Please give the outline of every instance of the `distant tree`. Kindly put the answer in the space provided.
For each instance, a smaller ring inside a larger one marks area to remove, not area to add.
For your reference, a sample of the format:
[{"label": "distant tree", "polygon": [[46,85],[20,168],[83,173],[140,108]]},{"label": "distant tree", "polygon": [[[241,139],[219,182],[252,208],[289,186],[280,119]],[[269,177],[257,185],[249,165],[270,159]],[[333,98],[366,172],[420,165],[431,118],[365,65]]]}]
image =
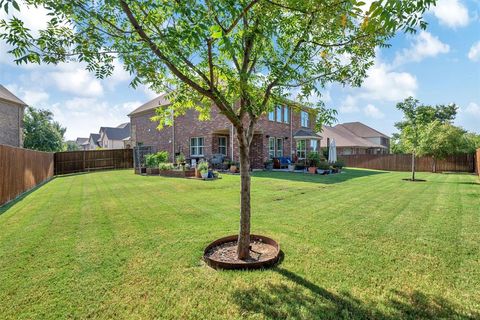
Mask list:
[{"label": "distant tree", "polygon": [[24,118],[24,147],[26,148],[40,151],[53,152],[63,151],[65,147],[64,142],[64,136],[66,129],[62,127],[59,123],[53,120],[53,112],[46,110],[36,109],[28,106]]},{"label": "distant tree", "polygon": [[432,171],[436,173],[436,166],[437,160],[443,159],[450,155],[464,153],[469,149],[467,135],[465,130],[449,123],[442,123],[436,119],[435,121],[424,126],[421,130],[419,147],[422,154],[432,156],[433,160],[432,167]]},{"label": "distant tree", "polygon": [[471,132],[469,132],[465,134],[465,137],[466,143],[464,152],[467,153],[473,153],[478,149],[480,148],[480,134],[478,134]]},{"label": "distant tree", "polygon": [[66,144],[66,150],[69,151],[76,151],[80,150],[80,148],[76,142],[74,141],[66,141],[65,146]]},{"label": "distant tree", "polygon": [[17,63],[57,63],[77,59],[87,64],[87,68],[101,78],[111,75],[115,57],[134,75],[133,86],[144,84],[159,92],[168,92],[171,103],[167,108],[159,108],[154,119],[159,122],[159,127],[172,124],[172,117],[178,116],[193,108],[198,111],[200,119],[208,119],[212,108],[217,108],[231,123],[236,133],[240,158],[240,226],[237,251],[238,259],[249,259],[251,206],[250,197],[250,149],[259,118],[283,103],[292,91],[299,92],[298,101],[307,106],[318,127],[334,118],[335,112],[320,103],[308,103],[308,97],[321,95],[319,89],[332,82],[355,86],[361,84],[374,60],[377,47],[389,47],[388,41],[398,32],[414,32],[417,27],[427,28],[422,16],[436,0],[388,0],[374,1],[367,7],[364,2],[355,0],[237,0],[171,1],[95,0],[77,1],[25,0],[26,3],[47,8],[51,18],[47,27],[37,35],[32,35],[21,20],[16,18],[0,22],[0,38],[11,45]]}]

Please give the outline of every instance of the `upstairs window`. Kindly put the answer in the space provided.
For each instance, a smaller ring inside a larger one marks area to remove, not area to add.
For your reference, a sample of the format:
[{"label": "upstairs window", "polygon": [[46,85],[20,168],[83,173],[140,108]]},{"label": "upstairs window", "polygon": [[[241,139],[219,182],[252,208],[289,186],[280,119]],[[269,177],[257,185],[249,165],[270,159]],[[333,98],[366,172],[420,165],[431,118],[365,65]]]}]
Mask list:
[{"label": "upstairs window", "polygon": [[271,121],[275,121],[275,111],[270,111],[268,115],[268,120]]},{"label": "upstairs window", "polygon": [[277,106],[276,109],[276,121],[280,123],[282,122],[282,108],[281,106]]},{"label": "upstairs window", "polygon": [[303,111],[301,111],[301,126],[304,127],[309,127],[309,114],[307,112]]},{"label": "upstairs window", "polygon": [[283,122],[287,124],[290,122],[290,111],[289,107],[285,106],[283,110]]},{"label": "upstairs window", "polygon": [[203,156],[204,154],[204,138],[202,137],[193,137],[195,138],[191,138],[190,145],[190,155],[193,156]]}]

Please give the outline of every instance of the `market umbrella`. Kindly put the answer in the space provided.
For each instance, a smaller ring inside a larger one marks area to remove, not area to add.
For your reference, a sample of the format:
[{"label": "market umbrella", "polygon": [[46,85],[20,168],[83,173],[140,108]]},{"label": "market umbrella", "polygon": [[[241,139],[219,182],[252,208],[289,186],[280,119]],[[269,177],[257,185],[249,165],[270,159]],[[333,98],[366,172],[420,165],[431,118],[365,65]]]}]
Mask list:
[{"label": "market umbrella", "polygon": [[336,146],[335,139],[332,139],[331,143],[330,141],[329,149],[328,162],[330,163],[334,163],[337,161],[337,157]]}]

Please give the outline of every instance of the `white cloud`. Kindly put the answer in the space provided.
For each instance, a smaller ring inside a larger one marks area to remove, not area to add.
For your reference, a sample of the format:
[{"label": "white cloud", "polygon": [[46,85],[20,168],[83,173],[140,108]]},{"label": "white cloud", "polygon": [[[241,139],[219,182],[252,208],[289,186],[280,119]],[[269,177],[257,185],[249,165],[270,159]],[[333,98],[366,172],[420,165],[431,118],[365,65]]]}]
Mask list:
[{"label": "white cloud", "polygon": [[9,84],[5,87],[21,99],[27,104],[33,106],[35,106],[42,103],[47,101],[49,98],[49,94],[43,90],[27,89],[23,87],[19,87],[18,85],[14,84]]},{"label": "white cloud", "polygon": [[371,104],[368,104],[363,110],[364,114],[369,117],[376,119],[380,119],[385,117],[385,114],[378,109],[378,108]]},{"label": "white cloud", "polygon": [[80,65],[76,64],[63,64],[57,66],[58,71],[51,72],[50,76],[53,81],[59,90],[79,96],[86,97],[94,97],[101,96],[104,92],[102,83]]},{"label": "white cloud", "polygon": [[378,61],[368,72],[368,76],[365,80],[362,89],[361,97],[367,99],[391,101],[398,101],[410,96],[414,96],[417,88],[417,81],[415,77],[409,73],[405,72],[400,72],[390,71],[387,65]]},{"label": "white cloud", "polygon": [[143,103],[139,101],[130,101],[117,104],[113,104],[93,98],[83,98],[78,97],[65,101],[47,107],[54,112],[54,118],[67,128],[66,139],[74,139],[77,137],[85,137],[92,133],[98,132],[101,126],[110,126],[115,127],[122,123],[130,121],[127,114]]},{"label": "white cloud", "polygon": [[438,19],[440,23],[447,26],[452,28],[461,27],[467,26],[469,22],[469,16],[467,7],[459,0],[438,0],[436,6],[432,8],[432,12]]},{"label": "white cloud", "polygon": [[480,105],[479,105],[476,103],[472,102],[466,107],[465,112],[476,117],[479,117],[480,119]]},{"label": "white cloud", "polygon": [[339,106],[339,111],[342,113],[355,113],[359,111],[359,109],[357,105],[357,100],[354,96],[350,95],[348,95],[342,102],[340,108]]},{"label": "white cloud", "polygon": [[480,61],[480,41],[479,41],[474,44],[473,44],[468,53],[468,58],[473,61]]},{"label": "white cloud", "polygon": [[438,54],[447,53],[450,51],[449,45],[441,42],[438,37],[434,36],[428,32],[422,30],[415,38],[410,48],[406,49],[403,49],[401,53],[397,54],[394,64],[397,65],[412,61],[414,62],[418,62],[428,57],[434,57],[438,55]]}]

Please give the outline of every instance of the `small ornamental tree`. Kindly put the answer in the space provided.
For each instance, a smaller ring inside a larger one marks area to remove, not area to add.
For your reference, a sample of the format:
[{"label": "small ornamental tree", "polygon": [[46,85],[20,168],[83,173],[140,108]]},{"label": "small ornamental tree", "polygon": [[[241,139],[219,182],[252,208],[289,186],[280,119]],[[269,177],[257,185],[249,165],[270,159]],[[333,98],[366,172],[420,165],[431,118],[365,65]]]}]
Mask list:
[{"label": "small ornamental tree", "polygon": [[67,129],[62,127],[59,123],[53,120],[53,113],[48,110],[36,109],[32,107],[27,107],[23,122],[23,130],[24,138],[23,147],[29,149],[48,152],[57,152],[65,150],[64,137],[66,130]]},{"label": "small ornamental tree", "polygon": [[[239,145],[241,180],[241,209],[237,256],[242,259],[249,258],[250,232],[250,147],[258,118],[271,110],[293,90],[299,92],[298,100],[311,107],[310,111],[320,124],[332,119],[333,111],[325,109],[323,103],[309,104],[304,101],[312,94],[319,94],[318,89],[330,82],[358,86],[366,76],[367,69],[374,63],[375,48],[387,46],[387,42],[397,31],[414,32],[416,27],[427,27],[421,16],[436,0],[378,0],[367,7],[364,2],[353,0],[176,0],[169,1],[151,0],[120,0],[116,1],[98,0],[69,1],[47,0],[24,0],[29,4],[43,6],[51,12],[51,19],[47,28],[34,37],[18,18],[0,22],[0,37],[14,48],[10,51],[19,63],[56,63],[74,59],[86,63],[88,69],[100,77],[111,75],[114,59],[118,59],[133,76],[132,86],[143,84],[158,92],[170,92],[168,98],[171,103],[167,108],[158,110],[156,119],[161,126],[170,124],[171,118],[185,113],[188,108],[195,108],[202,119],[208,119],[211,108],[217,108],[234,126]],[[15,0],[0,0],[0,5],[14,4]]]}]

